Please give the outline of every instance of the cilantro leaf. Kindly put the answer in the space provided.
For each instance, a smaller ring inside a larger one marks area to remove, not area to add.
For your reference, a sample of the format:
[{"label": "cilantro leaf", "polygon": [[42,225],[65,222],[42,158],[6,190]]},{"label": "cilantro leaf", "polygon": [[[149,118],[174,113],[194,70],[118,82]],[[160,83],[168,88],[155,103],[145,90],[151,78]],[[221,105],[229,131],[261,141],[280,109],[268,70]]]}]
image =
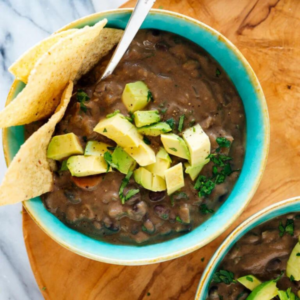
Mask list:
[{"label": "cilantro leaf", "polygon": [[139,193],[139,190],[137,189],[133,189],[128,191],[127,195],[124,195],[124,190],[125,188],[128,184],[131,177],[133,173],[133,171],[129,171],[125,177],[122,181],[119,191],[119,196],[121,200],[122,205],[123,204],[127,201],[133,196],[138,193]]},{"label": "cilantro leaf", "polygon": [[215,72],[217,78],[219,78],[221,74],[222,74],[220,69],[218,67],[216,70],[216,74]]},{"label": "cilantro leaf", "polygon": [[176,221],[180,223],[183,223],[182,219],[178,216],[176,216]]},{"label": "cilantro leaf", "polygon": [[150,145],[151,145],[151,141],[145,136],[144,135],[143,140],[145,143],[145,144]]},{"label": "cilantro leaf", "polygon": [[213,278],[213,282],[218,283],[222,283],[222,282],[228,285],[232,283],[236,283],[236,281],[234,279],[234,273],[230,272],[231,271],[223,270],[221,268],[221,270],[214,273]]},{"label": "cilantro leaf", "polygon": [[181,116],[180,116],[179,120],[178,131],[181,132],[182,132],[184,123],[184,120],[185,116],[183,115]]},{"label": "cilantro leaf", "polygon": [[78,103],[79,101],[80,105],[80,109],[84,112],[86,113],[87,112],[87,108],[84,103],[85,102],[89,100],[90,98],[82,89],[78,89],[77,91],[76,98]]},{"label": "cilantro leaf", "polygon": [[148,91],[147,98],[147,102],[151,101],[152,103],[154,100],[153,95],[151,91],[149,89]]},{"label": "cilantro leaf", "polygon": [[206,204],[201,204],[199,209],[201,213],[206,214],[213,214],[214,212],[214,210],[213,209],[209,209]]},{"label": "cilantro leaf", "polygon": [[110,118],[114,116],[119,113],[120,113],[120,110],[115,110],[113,113],[106,115],[106,118]]},{"label": "cilantro leaf", "polygon": [[203,196],[207,196],[211,194],[215,186],[215,184],[212,180],[207,178],[206,176],[200,175],[197,179],[194,188],[199,191],[199,197]]},{"label": "cilantro leaf", "polygon": [[290,234],[292,237],[294,234],[294,221],[292,219],[288,219],[287,218],[285,226],[281,220],[278,228],[279,230],[279,236],[281,237],[286,233]]},{"label": "cilantro leaf", "polygon": [[175,120],[173,118],[169,118],[171,119],[166,120],[166,124],[167,122],[168,124],[172,129],[173,131],[175,124]]},{"label": "cilantro leaf", "polygon": [[67,161],[68,160],[64,160],[61,165],[61,167],[59,171],[67,171],[68,170]]},{"label": "cilantro leaf", "polygon": [[112,162],[112,156],[110,152],[106,151],[104,154],[104,158],[107,164],[107,168],[106,172],[108,172],[110,167],[114,168],[118,168],[118,166]]},{"label": "cilantro leaf", "polygon": [[219,148],[216,149],[216,152],[218,152],[222,149],[220,148],[229,148],[231,144],[231,143],[227,138],[223,137],[218,137],[216,140],[217,144],[218,142]]}]

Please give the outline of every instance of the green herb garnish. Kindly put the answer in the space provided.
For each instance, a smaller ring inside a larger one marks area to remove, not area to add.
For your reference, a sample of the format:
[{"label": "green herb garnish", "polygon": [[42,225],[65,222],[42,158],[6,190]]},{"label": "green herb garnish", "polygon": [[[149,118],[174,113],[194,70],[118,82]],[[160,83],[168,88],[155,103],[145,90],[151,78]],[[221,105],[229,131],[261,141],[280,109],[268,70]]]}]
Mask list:
[{"label": "green herb garnish", "polygon": [[177,151],[177,149],[173,147],[171,148],[168,149],[175,151],[176,153]]},{"label": "green herb garnish", "polygon": [[175,124],[175,120],[173,118],[169,118],[171,119],[166,120],[166,124],[167,122],[168,124],[172,129],[173,131]]},{"label": "green herb garnish", "polygon": [[281,220],[278,228],[279,230],[279,234],[281,238],[285,233],[291,234],[289,235],[293,236],[294,234],[294,221],[292,219],[288,219],[287,218],[286,223],[285,227]]},{"label": "green herb garnish", "polygon": [[291,275],[289,279],[291,280],[289,281],[293,281],[291,282],[295,281],[295,279],[293,275]]},{"label": "green herb garnish", "polygon": [[201,260],[201,262],[204,262],[205,258],[206,257],[202,257]]},{"label": "green herb garnish", "polygon": [[229,148],[231,144],[231,143],[227,138],[223,137],[218,137],[216,140],[217,144],[218,142],[219,148],[216,149],[216,152],[218,152],[222,149],[220,148]]},{"label": "green herb garnish", "polygon": [[151,145],[151,141],[145,136],[144,135],[143,140],[145,143],[145,144],[150,145]]},{"label": "green herb garnish", "polygon": [[221,73],[221,71],[218,67],[216,70],[216,77],[220,77]]},{"label": "green herb garnish", "polygon": [[139,189],[135,189],[129,190],[127,194],[125,196],[124,193],[123,194],[125,188],[128,184],[131,177],[133,173],[134,172],[130,170],[122,181],[119,191],[119,196],[121,200],[122,205],[123,204],[136,194],[139,193]]},{"label": "green herb garnish", "polygon": [[116,147],[113,147],[107,146],[107,149],[111,151],[114,151]]},{"label": "green herb garnish", "polygon": [[178,130],[180,132],[182,132],[184,123],[184,119],[185,117],[183,114],[182,117],[181,115],[179,119]]},{"label": "green herb garnish", "polygon": [[62,163],[61,167],[59,171],[67,171],[68,169],[67,164],[67,160],[64,160]]},{"label": "green herb garnish", "polygon": [[118,168],[118,166],[112,162],[112,156],[110,152],[106,151],[104,154],[104,160],[105,160],[107,164],[107,168],[106,173],[108,172],[110,167],[114,168]]},{"label": "green herb garnish", "polygon": [[77,91],[76,98],[78,103],[79,101],[80,105],[80,109],[85,113],[87,112],[87,108],[84,103],[85,102],[89,100],[90,98],[83,90],[79,89]]},{"label": "green herb garnish", "polygon": [[107,130],[105,127],[103,131],[104,133],[108,131]]},{"label": "green herb garnish", "polygon": [[213,209],[209,209],[206,204],[201,204],[199,208],[200,212],[204,214],[213,214],[214,212],[214,210]]},{"label": "green herb garnish", "polygon": [[300,253],[297,253],[296,256],[300,256]]},{"label": "green herb garnish", "polygon": [[120,110],[115,110],[113,113],[106,115],[106,118],[110,118],[114,116],[119,113],[120,113]]},{"label": "green herb garnish", "polygon": [[215,186],[215,184],[212,180],[207,178],[206,176],[200,175],[197,179],[195,184],[194,187],[199,193],[199,197],[206,196],[207,196],[211,194]]},{"label": "green herb garnish", "polygon": [[147,102],[151,101],[152,103],[154,100],[153,95],[151,91],[149,89],[148,91],[147,98]]},{"label": "green herb garnish", "polygon": [[214,272],[213,278],[212,280],[217,283],[222,283],[222,282],[228,285],[232,283],[236,283],[236,281],[234,279],[234,273],[231,272],[226,270],[221,270],[215,273]]},{"label": "green herb garnish", "polygon": [[250,276],[246,276],[246,279],[251,282],[253,282],[253,278]]},{"label": "green herb garnish", "polygon": [[183,223],[182,219],[178,216],[176,216],[176,221],[180,223]]},{"label": "green herb garnish", "polygon": [[163,114],[165,114],[167,110],[167,108],[162,108],[161,110],[160,108],[160,113]]}]

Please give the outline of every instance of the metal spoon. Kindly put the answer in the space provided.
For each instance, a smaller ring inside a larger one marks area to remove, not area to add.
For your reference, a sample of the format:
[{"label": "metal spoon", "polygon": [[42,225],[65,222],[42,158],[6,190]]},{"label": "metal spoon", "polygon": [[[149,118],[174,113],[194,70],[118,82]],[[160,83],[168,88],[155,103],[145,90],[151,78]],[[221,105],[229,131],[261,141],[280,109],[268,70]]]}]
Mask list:
[{"label": "metal spoon", "polygon": [[115,51],[100,80],[102,80],[111,75],[126,51],[149,12],[156,0],[138,0],[138,1],[129,20],[122,38],[117,47]]}]

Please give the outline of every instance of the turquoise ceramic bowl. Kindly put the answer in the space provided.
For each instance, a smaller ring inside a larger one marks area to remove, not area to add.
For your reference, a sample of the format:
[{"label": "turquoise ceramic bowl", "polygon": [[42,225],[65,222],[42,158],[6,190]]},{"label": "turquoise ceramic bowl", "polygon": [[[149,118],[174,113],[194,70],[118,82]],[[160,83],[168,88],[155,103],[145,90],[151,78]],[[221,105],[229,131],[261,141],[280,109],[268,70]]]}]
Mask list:
[{"label": "turquoise ceramic bowl", "polygon": [[249,231],[263,223],[268,221],[274,218],[288,213],[300,211],[300,197],[296,197],[280,202],[276,203],[260,211],[246,220],[231,233],[221,245],[215,253],[209,262],[201,278],[196,295],[195,300],[205,300],[207,296],[210,283],[215,272],[225,256],[240,238],[246,234]]},{"label": "turquoise ceramic bowl", "polygon": [[[26,209],[38,225],[51,237],[61,245],[80,255],[96,260],[114,264],[133,265],[151,264],[176,258],[191,252],[207,244],[221,234],[240,214],[252,197],[259,184],[266,162],[269,145],[269,123],[267,107],[261,87],[251,67],[234,45],[219,33],[208,26],[195,20],[182,15],[162,10],[152,10],[143,24],[142,28],[154,28],[169,31],[183,36],[195,42],[211,54],[227,72],[237,89],[243,101],[246,113],[247,131],[246,152],[244,165],[239,178],[231,194],[224,205],[206,222],[191,232],[178,238],[158,244],[146,246],[134,246],[112,245],[105,242],[94,240],[67,227],[45,209],[40,198],[32,199],[23,203]],[[128,9],[119,9],[95,14],[74,22],[62,29],[77,28],[93,24],[104,18],[108,18],[108,27],[125,28],[132,11]],[[8,164],[24,141],[24,131],[22,127],[7,128],[4,132],[4,148]],[[23,83],[15,81],[8,97],[8,103],[25,87]]]}]

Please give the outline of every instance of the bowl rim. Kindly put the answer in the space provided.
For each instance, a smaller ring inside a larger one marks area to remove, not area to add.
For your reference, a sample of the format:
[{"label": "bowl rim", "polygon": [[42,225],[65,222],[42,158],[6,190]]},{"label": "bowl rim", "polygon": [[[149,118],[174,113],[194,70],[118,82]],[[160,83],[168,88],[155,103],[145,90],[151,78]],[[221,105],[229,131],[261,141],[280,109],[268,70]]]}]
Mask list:
[{"label": "bowl rim", "polygon": [[[203,29],[212,35],[217,36],[219,40],[226,44],[230,51],[234,53],[242,64],[251,80],[251,84],[255,90],[256,98],[259,104],[262,115],[262,122],[264,126],[264,135],[262,143],[262,151],[261,162],[257,177],[253,182],[252,190],[248,194],[243,204],[237,213],[230,218],[222,228],[220,228],[207,238],[188,247],[183,250],[172,251],[167,255],[159,255],[154,259],[145,258],[141,259],[122,260],[117,258],[111,259],[100,254],[94,255],[79,247],[75,248],[58,237],[39,221],[39,218],[32,211],[27,201],[23,201],[23,206],[34,221],[46,234],[63,247],[75,253],[93,260],[114,264],[123,265],[143,265],[157,263],[177,258],[190,253],[206,245],[216,238],[232,225],[232,224],[245,208],[251,200],[259,185],[263,175],[263,172],[266,166],[269,149],[270,139],[270,127],[268,110],[267,105],[263,91],[259,81],[251,66],[246,59],[234,44],[219,32],[202,22],[182,14],[166,10],[156,9],[152,9],[150,13],[160,14],[162,16],[167,15],[175,19],[180,19],[195,26]],[[83,24],[87,22],[91,22],[95,19],[97,19],[106,14],[132,13],[133,8],[117,8],[119,9],[108,10],[95,13],[75,20],[55,32],[59,32],[77,26],[84,26]],[[4,128],[2,141],[5,159],[7,167],[12,160],[9,155],[8,128]],[[8,94],[5,106],[11,101],[18,87],[20,81],[15,79]]]},{"label": "bowl rim", "polygon": [[263,219],[271,214],[271,213],[296,204],[299,204],[299,212],[300,210],[300,196],[296,196],[272,204],[257,212],[249,217],[245,220],[229,234],[214,253],[212,257],[208,263],[201,277],[197,290],[195,297],[195,300],[201,300],[206,299],[206,288],[209,284],[209,280],[211,279],[212,273],[216,267],[220,264],[223,258],[223,255],[226,255],[236,241],[243,237],[248,231],[252,229],[252,225],[257,222],[254,227],[254,228],[260,225],[265,222],[282,215],[286,214],[286,212],[281,213],[266,220]]}]

